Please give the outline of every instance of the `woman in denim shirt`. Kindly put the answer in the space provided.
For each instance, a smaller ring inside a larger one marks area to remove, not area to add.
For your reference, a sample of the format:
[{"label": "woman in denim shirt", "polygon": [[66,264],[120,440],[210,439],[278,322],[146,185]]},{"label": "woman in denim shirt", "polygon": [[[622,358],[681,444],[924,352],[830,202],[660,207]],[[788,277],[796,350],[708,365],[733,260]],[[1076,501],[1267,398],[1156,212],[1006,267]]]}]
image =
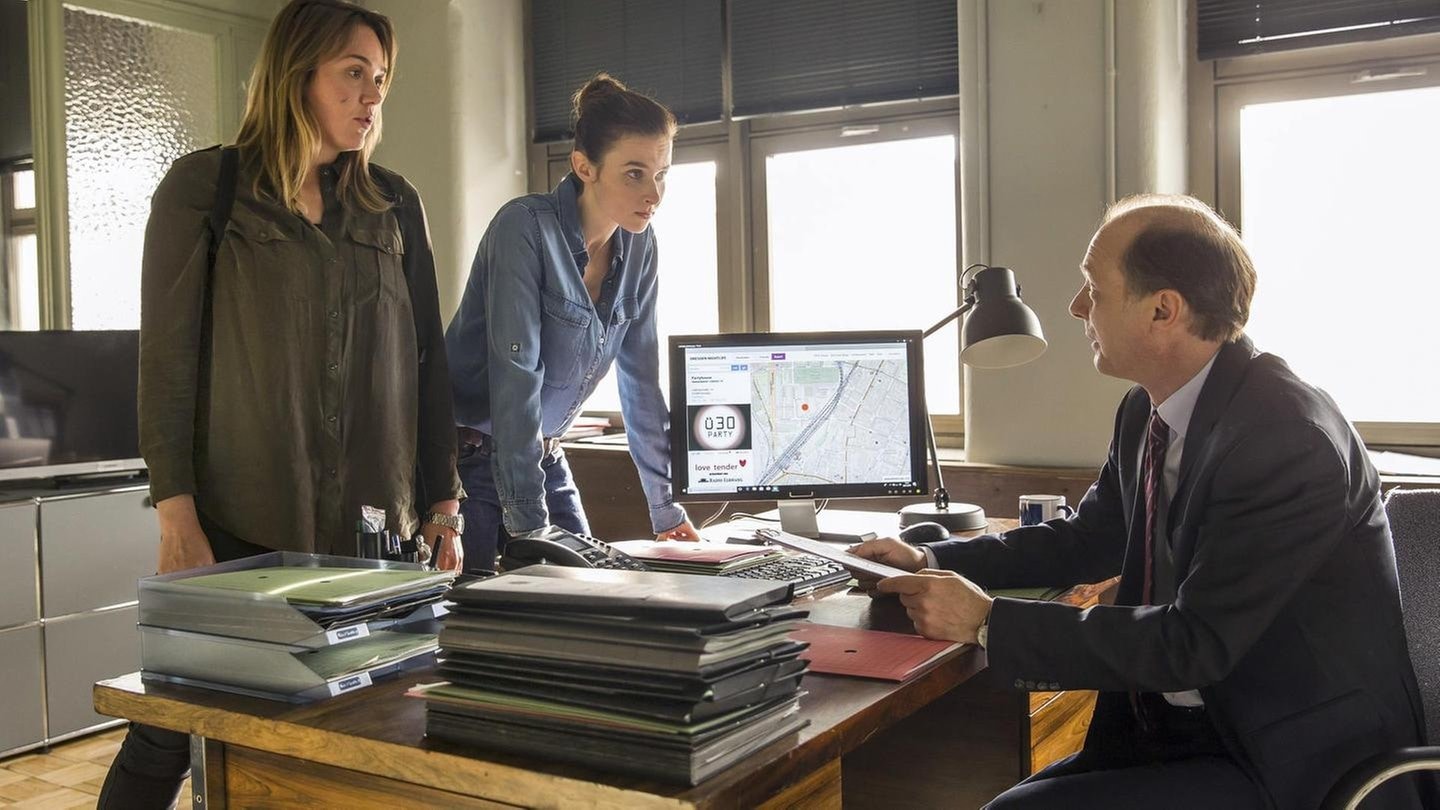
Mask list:
[{"label": "woman in denim shirt", "polygon": [[650,220],[663,195],[676,124],[673,114],[657,102],[600,73],[576,93],[573,171],[551,193],[528,195],[509,202],[497,213],[480,243],[459,309],[445,336],[461,442],[459,472],[469,498],[463,504],[465,557],[473,568],[489,569],[506,539],[554,526],[586,534],[589,526],[559,440],[614,362],[629,445],[645,491],[653,530],[658,538],[699,539],[681,506],[673,502],[669,475],[668,412],[657,382],[660,356],[655,323],[657,248]]}]

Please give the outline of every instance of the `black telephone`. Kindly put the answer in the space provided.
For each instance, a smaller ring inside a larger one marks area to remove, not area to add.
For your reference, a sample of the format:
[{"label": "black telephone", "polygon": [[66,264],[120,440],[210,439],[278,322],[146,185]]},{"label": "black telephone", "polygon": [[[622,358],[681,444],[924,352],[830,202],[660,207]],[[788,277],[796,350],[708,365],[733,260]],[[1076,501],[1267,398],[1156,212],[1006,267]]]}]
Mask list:
[{"label": "black telephone", "polygon": [[532,564],[545,563],[566,566],[639,571],[649,570],[644,564],[607,544],[592,537],[578,535],[552,525],[539,537],[511,538],[506,544],[500,564],[503,570],[510,571]]}]

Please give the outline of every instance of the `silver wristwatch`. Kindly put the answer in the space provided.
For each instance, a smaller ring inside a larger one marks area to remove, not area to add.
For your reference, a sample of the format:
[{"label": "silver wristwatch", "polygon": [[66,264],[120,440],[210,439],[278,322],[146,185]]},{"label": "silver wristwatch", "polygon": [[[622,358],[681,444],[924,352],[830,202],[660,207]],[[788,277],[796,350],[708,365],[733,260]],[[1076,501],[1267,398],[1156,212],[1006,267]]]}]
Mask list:
[{"label": "silver wristwatch", "polygon": [[464,534],[464,518],[462,514],[450,515],[441,513],[431,512],[425,516],[423,522],[452,529],[458,534]]}]

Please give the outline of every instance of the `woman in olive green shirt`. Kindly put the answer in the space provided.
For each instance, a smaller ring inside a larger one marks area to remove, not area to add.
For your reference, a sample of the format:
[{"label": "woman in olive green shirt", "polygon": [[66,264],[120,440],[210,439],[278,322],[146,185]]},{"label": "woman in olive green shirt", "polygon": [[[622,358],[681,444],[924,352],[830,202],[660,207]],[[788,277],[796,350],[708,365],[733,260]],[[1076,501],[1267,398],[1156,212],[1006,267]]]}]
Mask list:
[{"label": "woman in olive green shirt", "polygon": [[[361,504],[385,508],[389,527],[409,537],[423,521],[425,538],[446,537],[438,564],[458,571],[462,561],[452,522],[463,493],[455,470],[456,440],[431,250],[418,194],[402,177],[368,164],[380,134],[380,109],[394,64],[396,39],[389,19],[341,0],[294,0],[276,16],[254,70],[241,129],[233,209],[210,269],[208,219],[215,200],[222,150],[203,150],[177,160],[154,194],[143,259],[139,404],[141,446],[161,524],[159,571],[170,572],[274,549],[351,554]],[[173,804],[189,762],[187,736],[135,724],[111,768],[99,801],[101,807],[161,807]]]},{"label": "woman in olive green shirt", "polygon": [[[152,496],[161,513],[161,572],[211,563],[213,534],[226,534],[265,549],[351,554],[361,504],[386,509],[390,528],[410,537],[417,529],[417,511],[455,514],[461,490],[454,468],[455,441],[433,262],[418,194],[401,176],[369,166],[368,157],[379,139],[380,109],[396,50],[388,19],[345,3],[295,2],[280,13],[258,64],[237,143],[240,160],[232,213],[216,254],[212,290],[206,291],[207,218],[214,199],[221,151],[207,150],[178,159],[154,195],[143,266],[140,391],[140,448],[150,470]],[[331,52],[320,53],[311,37],[277,36],[277,31],[321,25],[334,39]],[[288,67],[307,58],[317,61],[311,80]],[[211,305],[211,338],[201,341],[206,295]],[[413,504],[417,468],[429,503]],[[432,522],[423,534],[453,536],[447,528]],[[442,560],[454,567],[454,543],[445,543]],[[400,224],[409,219],[407,231],[420,237],[407,245]]]}]

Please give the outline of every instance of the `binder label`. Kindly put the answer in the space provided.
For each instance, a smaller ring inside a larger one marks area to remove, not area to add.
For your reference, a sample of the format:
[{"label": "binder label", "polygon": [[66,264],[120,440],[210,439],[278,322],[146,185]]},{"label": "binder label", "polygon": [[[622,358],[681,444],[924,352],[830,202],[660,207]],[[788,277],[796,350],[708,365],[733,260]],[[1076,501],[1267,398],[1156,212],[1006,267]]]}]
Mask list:
[{"label": "binder label", "polygon": [[329,645],[361,638],[368,637],[370,634],[368,625],[362,624],[332,629],[325,634]]},{"label": "binder label", "polygon": [[368,673],[361,673],[328,684],[329,690],[332,697],[360,688],[369,686],[373,683]]}]

